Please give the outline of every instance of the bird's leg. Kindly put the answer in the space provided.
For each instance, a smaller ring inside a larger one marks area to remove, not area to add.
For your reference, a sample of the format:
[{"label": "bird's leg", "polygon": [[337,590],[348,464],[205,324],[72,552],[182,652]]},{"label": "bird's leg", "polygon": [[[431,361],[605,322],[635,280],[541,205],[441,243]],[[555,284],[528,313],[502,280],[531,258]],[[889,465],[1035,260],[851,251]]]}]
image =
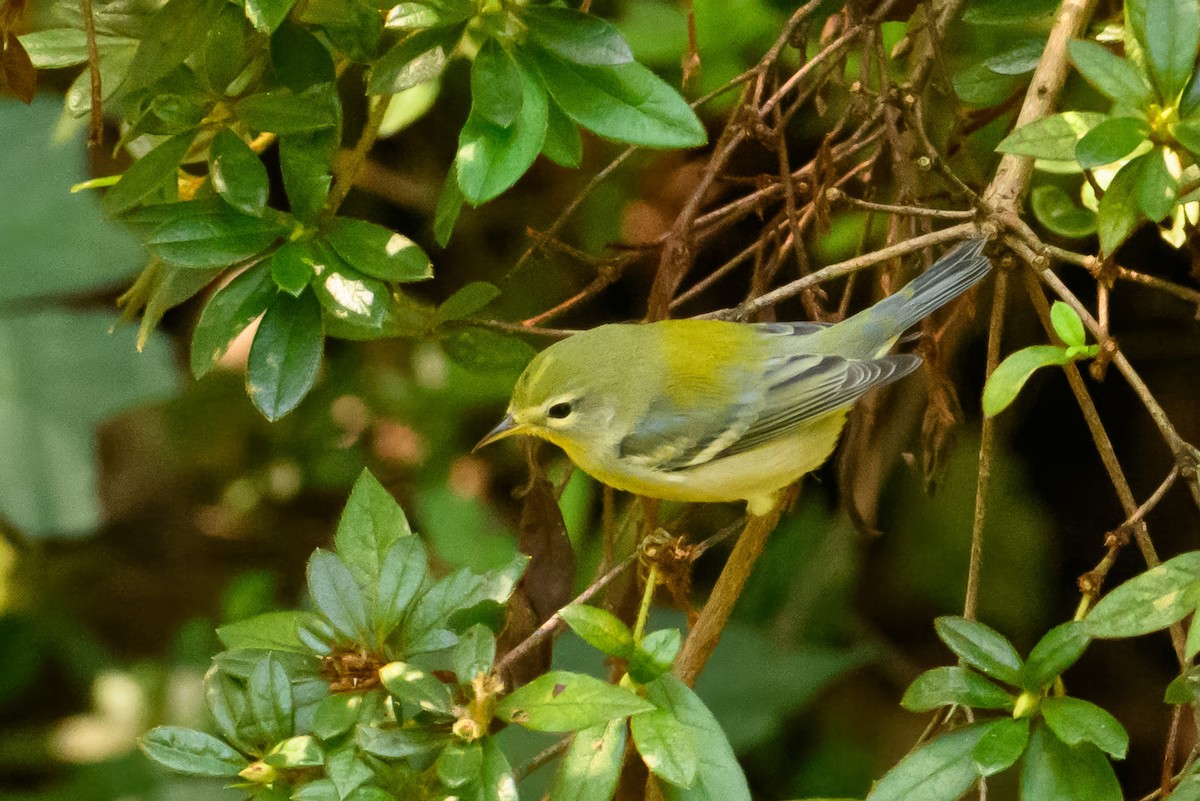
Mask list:
[{"label": "bird's leg", "polygon": [[776,527],[783,512],[798,495],[799,487],[798,483],[779,495],[776,502],[764,515],[748,515],[744,528],[695,624],[691,629],[675,662],[674,673],[690,687],[703,669],[718,643],[722,632],[757,560],[762,553],[769,535]]}]

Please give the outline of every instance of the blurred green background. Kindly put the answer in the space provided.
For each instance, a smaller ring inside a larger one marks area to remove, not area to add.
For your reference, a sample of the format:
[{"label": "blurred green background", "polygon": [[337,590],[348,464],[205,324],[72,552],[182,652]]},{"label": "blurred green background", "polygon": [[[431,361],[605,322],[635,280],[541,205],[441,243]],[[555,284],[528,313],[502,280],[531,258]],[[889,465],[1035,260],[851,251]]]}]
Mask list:
[{"label": "blurred green background", "polygon": [[[215,799],[226,795],[217,784],[181,780],[152,768],[135,749],[135,737],[157,723],[205,726],[200,678],[215,650],[214,625],[302,603],[303,565],[313,547],[327,543],[352,481],[367,465],[398,499],[443,566],[497,567],[514,553],[518,506],[511,496],[528,472],[518,449],[508,444],[472,457],[470,447],[501,412],[514,375],[468,371],[447,359],[434,341],[330,342],[321,384],[296,412],[270,425],[252,409],[241,382],[246,349],[234,346],[221,372],[196,384],[185,372],[187,344],[199,302],[171,311],[140,354],[132,326],[118,327],[112,301],[144,263],[136,240],[101,219],[94,194],[66,189],[113,166],[89,163],[78,120],[62,117],[60,90],[72,76],[50,76],[33,106],[0,104],[0,530],[0,799]],[[858,797],[913,744],[929,720],[897,706],[904,687],[923,669],[952,659],[933,635],[932,618],[961,612],[975,487],[983,349],[975,319],[953,361],[966,417],[934,493],[926,493],[920,467],[921,381],[910,379],[879,402],[888,423],[847,444],[851,476],[870,475],[852,493],[880,533],[871,536],[854,525],[841,500],[850,493],[834,464],[814,475],[773,539],[699,688],[742,756],[754,792],[763,798]],[[1122,515],[1062,375],[1039,374],[1000,422],[983,566],[981,618],[1027,649],[1047,628],[1070,617],[1078,600],[1075,578],[1093,567]],[[457,65],[432,109],[377,146],[362,189],[351,194],[344,211],[408,233],[433,255],[438,279],[416,291],[435,302],[474,279],[514,288],[491,309],[496,319],[516,319],[546,309],[590,280],[583,268],[553,253],[536,256],[515,276],[507,272],[527,243],[525,227],[543,228],[617,149],[590,139],[579,172],[540,162],[511,193],[464,216],[448,250],[436,248],[430,228],[431,212],[465,112],[466,70]],[[1073,692],[1111,710],[1132,734],[1130,757],[1116,768],[1127,789],[1155,786],[1170,713],[1160,696],[1175,672],[1167,638],[1096,644],[1065,677]],[[1131,286],[1113,299],[1114,331],[1186,440],[1200,441],[1200,326],[1186,305]],[[592,253],[613,241],[642,242],[664,230],[694,182],[701,154],[638,154],[592,195],[563,236]],[[746,68],[770,45],[788,8],[781,2],[696,0],[704,92]],[[1128,387],[1114,376],[1092,388],[1139,499],[1149,495],[1169,467],[1168,456]],[[687,34],[682,10],[663,1],[609,4],[641,61],[676,77]],[[599,554],[600,490],[589,478],[573,475],[561,501],[585,585]],[[640,316],[652,265],[637,265],[610,292],[564,322],[575,327]],[[1159,550],[1169,555],[1195,542],[1194,511],[1178,486],[1148,518]],[[1128,265],[1182,274],[1187,266],[1151,232],[1128,245]],[[843,213],[827,238],[808,247],[816,261],[834,261],[857,246],[865,219]],[[682,532],[699,539],[733,519],[736,508],[716,506],[689,514]],[[1036,321],[1023,304],[1012,304],[1009,348],[1041,341]],[[555,654],[564,665],[600,669],[599,660],[568,633]],[[716,286],[693,310],[728,306],[744,289],[738,283]],[[712,583],[727,551],[718,548],[697,565],[697,591]],[[816,146],[824,123],[814,117],[797,124],[798,144]],[[1129,550],[1109,577],[1115,583],[1141,568]],[[561,454],[543,451],[552,477],[566,475]],[[662,624],[680,625],[682,614],[657,608]],[[703,256],[696,273],[721,261],[715,253]],[[511,744],[532,754],[542,742]],[[993,797],[1015,797],[1002,782]]]}]

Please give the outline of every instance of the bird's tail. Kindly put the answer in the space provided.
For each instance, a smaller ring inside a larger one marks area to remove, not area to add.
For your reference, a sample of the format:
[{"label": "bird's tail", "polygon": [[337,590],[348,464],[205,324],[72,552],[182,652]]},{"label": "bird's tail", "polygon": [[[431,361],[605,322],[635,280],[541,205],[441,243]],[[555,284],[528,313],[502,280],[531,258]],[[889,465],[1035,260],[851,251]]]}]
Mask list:
[{"label": "bird's tail", "polygon": [[968,241],[939,260],[927,270],[898,291],[872,306],[834,326],[830,333],[842,328],[838,333],[854,341],[863,352],[860,357],[873,356],[890,348],[895,339],[923,318],[960,295],[983,279],[990,270],[990,261],[982,252],[987,240],[982,238]]}]

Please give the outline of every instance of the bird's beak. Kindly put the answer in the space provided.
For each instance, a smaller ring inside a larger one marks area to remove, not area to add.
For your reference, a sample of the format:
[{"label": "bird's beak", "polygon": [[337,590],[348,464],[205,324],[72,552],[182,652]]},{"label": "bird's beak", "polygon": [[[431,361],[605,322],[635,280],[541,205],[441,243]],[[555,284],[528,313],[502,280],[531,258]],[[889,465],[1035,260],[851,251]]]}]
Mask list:
[{"label": "bird's beak", "polygon": [[499,440],[515,434],[521,433],[528,427],[523,424],[517,422],[512,413],[509,413],[502,419],[500,423],[489,432],[472,448],[472,453],[483,447]]}]

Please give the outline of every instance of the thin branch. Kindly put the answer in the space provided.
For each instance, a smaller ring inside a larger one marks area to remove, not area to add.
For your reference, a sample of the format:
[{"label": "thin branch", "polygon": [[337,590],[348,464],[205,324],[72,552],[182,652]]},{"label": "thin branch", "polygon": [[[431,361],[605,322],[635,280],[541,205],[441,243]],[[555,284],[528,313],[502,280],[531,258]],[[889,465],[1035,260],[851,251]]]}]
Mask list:
[{"label": "thin branch", "polygon": [[[968,574],[962,617],[973,621],[977,615],[987,492],[990,480],[993,449],[994,419],[986,416],[982,421],[977,481]],[[986,376],[991,377],[1000,362],[1000,345],[1003,334],[1008,281],[1007,272],[998,271],[996,277],[987,348]]]},{"label": "thin branch", "polygon": [[368,112],[364,127],[358,140],[348,156],[338,162],[332,188],[327,199],[323,213],[328,216],[333,216],[347,197],[355,182],[356,177],[379,133],[388,105],[387,98],[374,96],[370,99]]},{"label": "thin branch", "polygon": [[784,510],[796,496],[797,488],[791,488],[781,494],[773,508],[764,516],[748,516],[743,533],[734,546],[716,583],[695,624],[691,629],[675,662],[674,673],[689,686],[693,684],[715,649],[725,626],[757,560],[762,553],[769,535],[775,528]]},{"label": "thin branch", "polygon": [[860,199],[847,194],[837,189],[832,188],[827,191],[827,197],[831,203],[843,203],[858,208],[883,212],[896,215],[926,217],[951,220],[971,220],[977,217],[977,212],[970,210],[951,210],[930,208],[918,206],[880,203]]},{"label": "thin branch", "polygon": [[762,295],[735,308],[715,311],[700,316],[704,318],[729,319],[743,319],[760,310],[796,296],[808,288],[832,279],[935,245],[963,240],[979,233],[980,227],[972,223],[962,223],[932,233],[912,238],[864,255],[829,265],[806,276]]},{"label": "thin branch", "polygon": [[[499,677],[513,664],[548,637],[555,635],[560,631],[564,621],[557,611],[527,637],[497,661],[493,667],[493,673]],[[595,596],[636,561],[637,553],[632,553],[594,582],[568,605],[583,604]]]},{"label": "thin branch", "polygon": [[91,104],[89,121],[88,144],[91,148],[100,149],[103,139],[103,105],[102,82],[99,66],[99,56],[95,21],[92,0],[80,0],[81,13],[83,20],[87,46]]}]

